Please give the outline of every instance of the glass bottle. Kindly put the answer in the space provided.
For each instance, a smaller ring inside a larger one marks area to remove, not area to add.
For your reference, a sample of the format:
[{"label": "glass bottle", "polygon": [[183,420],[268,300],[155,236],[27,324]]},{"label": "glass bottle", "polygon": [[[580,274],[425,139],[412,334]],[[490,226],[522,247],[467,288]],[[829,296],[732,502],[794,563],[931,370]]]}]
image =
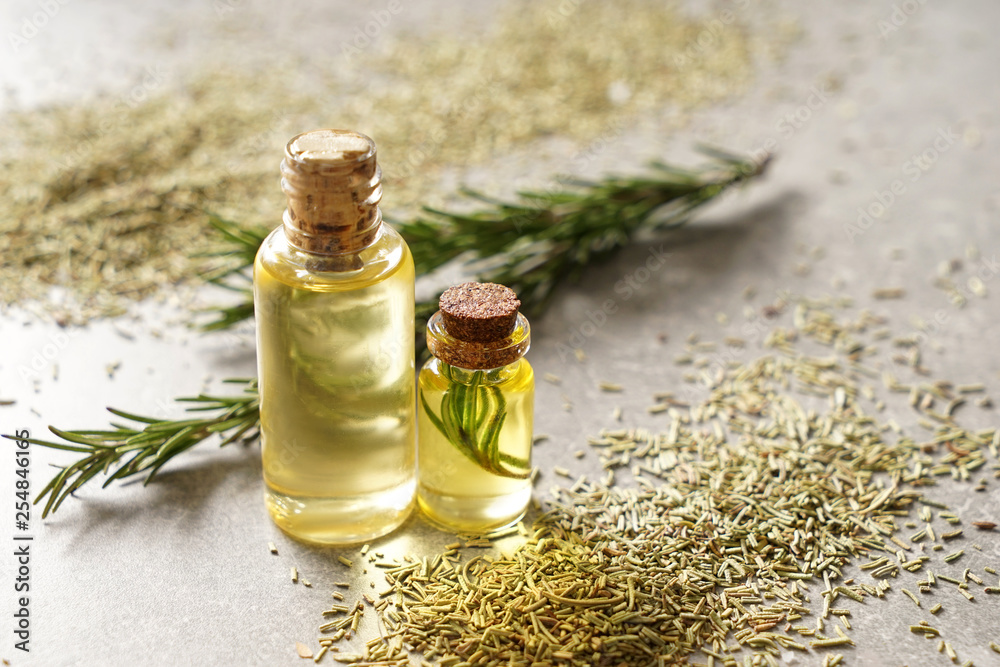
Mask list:
[{"label": "glass bottle", "polygon": [[276,524],[293,537],[312,543],[335,544],[362,541],[387,533],[403,522],[413,507],[415,488],[414,264],[403,237],[382,221],[379,205],[382,191],[374,141],[364,135],[343,130],[317,130],[296,136],[287,144],[281,168],[281,185],[288,202],[282,224],[267,237],[257,255],[253,273],[261,417],[262,452],[266,507]]},{"label": "glass bottle", "polygon": [[517,311],[521,303],[510,288],[490,283],[466,283],[446,290],[439,301],[440,309],[427,323],[427,347],[433,355],[419,374],[418,459],[418,503],[431,522],[458,532],[485,532],[511,524],[522,517],[532,494],[530,481],[534,391],[534,372],[524,356],[530,345],[529,321]]}]

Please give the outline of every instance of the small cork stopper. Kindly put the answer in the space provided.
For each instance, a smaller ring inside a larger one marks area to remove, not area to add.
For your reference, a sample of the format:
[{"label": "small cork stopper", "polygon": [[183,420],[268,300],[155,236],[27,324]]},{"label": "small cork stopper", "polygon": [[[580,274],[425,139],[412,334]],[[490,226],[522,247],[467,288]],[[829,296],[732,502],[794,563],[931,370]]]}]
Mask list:
[{"label": "small cork stopper", "polygon": [[352,131],[325,129],[300,134],[288,142],[281,166],[281,186],[287,197],[287,207],[283,219],[286,237],[293,246],[310,253],[328,255],[359,252],[373,242],[381,224],[379,205],[382,193],[381,172],[376,160],[376,146],[369,137]]},{"label": "small cork stopper", "polygon": [[445,329],[450,336],[466,342],[487,343],[501,340],[511,334],[516,325],[518,310],[521,304],[514,291],[507,287],[499,284],[469,282],[449,288],[440,297],[439,304]]}]

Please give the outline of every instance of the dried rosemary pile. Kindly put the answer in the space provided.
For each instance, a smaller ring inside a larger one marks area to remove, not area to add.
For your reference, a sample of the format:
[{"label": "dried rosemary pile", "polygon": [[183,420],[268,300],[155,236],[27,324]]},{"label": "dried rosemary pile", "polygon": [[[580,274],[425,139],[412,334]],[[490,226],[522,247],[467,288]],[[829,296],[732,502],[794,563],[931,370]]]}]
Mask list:
[{"label": "dried rosemary pile", "polygon": [[[306,77],[299,61],[256,71],[213,70],[191,74],[153,71],[143,83],[143,102],[107,97],[79,104],[6,113],[0,127],[0,190],[6,206],[0,225],[0,306],[16,303],[66,323],[119,314],[127,302],[160,293],[163,287],[196,280],[210,229],[205,210],[245,223],[277,226],[283,205],[276,180],[276,161],[287,138],[309,127],[356,127],[377,139],[386,173],[387,210],[404,213],[429,200],[427,193],[451,191],[438,185],[447,169],[462,171],[556,135],[575,142],[609,141],[628,123],[644,117],[659,132],[675,128],[691,110],[741,91],[750,78],[751,50],[763,50],[737,21],[717,30],[662,3],[642,0],[614,4],[551,2],[515,2],[492,18],[489,29],[476,35],[386,36],[361,56],[311,63]],[[222,35],[231,40],[223,61],[238,62],[241,49],[254,48],[254,34]]]},{"label": "dried rosemary pile", "polygon": [[[388,561],[368,556],[384,572],[386,585],[378,598],[367,596],[386,632],[368,643],[366,654],[332,654],[340,662],[386,665],[409,665],[409,650],[440,665],[661,665],[681,663],[700,651],[710,665],[777,665],[782,652],[840,651],[852,647],[850,604],[889,595],[894,577],[924,577],[901,590],[920,607],[921,593],[937,593],[929,614],[976,599],[1000,604],[997,570],[988,566],[982,576],[961,565],[964,550],[950,544],[963,539],[961,529],[935,535],[932,526],[932,506],[949,525],[962,520],[921,496],[918,488],[945,474],[964,480],[1000,456],[1000,429],[968,431],[940,411],[931,437],[916,439],[865,411],[867,377],[879,376],[864,364],[878,349],[861,341],[864,332],[880,323],[869,312],[852,322],[838,321],[830,302],[801,301],[795,309],[796,329],[776,328],[766,341],[777,353],[744,363],[695,360],[709,397],[692,405],[665,393],[651,409],[668,419],[663,433],[630,429],[610,430],[591,440],[607,472],[601,482],[579,478],[570,488],[558,488],[524,544],[508,555],[463,558],[460,542],[433,558]],[[328,611],[320,643],[324,654],[357,627],[363,602],[348,614],[337,606]],[[904,386],[887,374],[891,390],[918,393],[918,409],[927,395],[951,396],[958,390],[943,382]],[[939,650],[958,661],[957,652],[927,617],[910,630],[939,642]],[[825,358],[799,353],[793,345],[800,334],[834,348],[838,354]],[[897,522],[910,517],[917,502],[926,527],[903,540]],[[805,408],[795,394],[823,396],[827,407],[819,411]],[[632,485],[615,486],[615,470],[631,468]],[[823,665],[840,664],[843,653],[829,652]],[[848,566],[860,566],[861,576],[844,578]],[[990,522],[976,522],[977,528],[992,529]]]}]

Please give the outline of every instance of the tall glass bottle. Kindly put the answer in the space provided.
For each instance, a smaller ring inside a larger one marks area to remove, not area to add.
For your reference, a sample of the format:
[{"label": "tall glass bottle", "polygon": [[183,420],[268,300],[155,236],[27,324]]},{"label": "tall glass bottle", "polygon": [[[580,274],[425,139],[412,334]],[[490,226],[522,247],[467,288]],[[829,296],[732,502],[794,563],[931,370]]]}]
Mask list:
[{"label": "tall glass bottle", "polygon": [[520,303],[512,289],[491,283],[467,283],[447,289],[439,301],[440,310],[427,322],[427,345],[434,357],[426,363],[419,375],[418,503],[427,517],[443,527],[460,532],[484,532],[511,524],[522,517],[532,494],[530,481],[534,390],[533,369],[524,357],[531,341],[528,321],[518,310]]},{"label": "tall glass bottle", "polygon": [[402,236],[383,222],[379,208],[382,191],[374,141],[361,134],[339,130],[319,130],[298,135],[286,145],[281,184],[289,202],[281,225],[266,238],[255,259],[254,285],[265,501],[272,518],[286,533],[309,543],[332,544],[362,541],[386,533],[402,523],[412,508],[415,488],[414,263]]}]

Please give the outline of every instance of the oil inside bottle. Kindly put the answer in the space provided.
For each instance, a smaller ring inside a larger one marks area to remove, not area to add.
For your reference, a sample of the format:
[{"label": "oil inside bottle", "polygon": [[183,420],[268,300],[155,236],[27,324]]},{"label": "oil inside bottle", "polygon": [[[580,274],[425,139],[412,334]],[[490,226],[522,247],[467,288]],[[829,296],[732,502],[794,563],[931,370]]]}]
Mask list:
[{"label": "oil inside bottle", "polygon": [[[527,468],[505,465],[504,470],[518,476],[508,476],[491,472],[459,451],[440,429],[435,426],[428,415],[428,408],[436,415],[440,415],[443,396],[458,383],[469,384],[475,371],[454,367],[438,359],[431,359],[419,375],[419,389],[422,398],[418,416],[420,438],[418,452],[419,483],[418,496],[420,508],[430,520],[449,529],[473,533],[484,532],[511,524],[522,517],[532,494]],[[483,382],[497,388],[505,399],[506,414],[499,437],[497,459],[530,461],[532,437],[534,390],[533,370],[527,360],[520,359],[504,367],[480,372]]]},{"label": "oil inside bottle", "polygon": [[[278,526],[302,540],[323,543],[359,541],[387,532],[403,521],[411,506],[414,492],[413,360],[412,289],[415,271],[408,251],[394,231],[385,227],[384,238],[363,253],[369,257],[360,271],[299,274],[286,262],[275,261],[273,252],[261,252],[256,266],[260,378],[263,469],[268,509]],[[272,238],[268,248],[285,246],[281,238]]]}]

